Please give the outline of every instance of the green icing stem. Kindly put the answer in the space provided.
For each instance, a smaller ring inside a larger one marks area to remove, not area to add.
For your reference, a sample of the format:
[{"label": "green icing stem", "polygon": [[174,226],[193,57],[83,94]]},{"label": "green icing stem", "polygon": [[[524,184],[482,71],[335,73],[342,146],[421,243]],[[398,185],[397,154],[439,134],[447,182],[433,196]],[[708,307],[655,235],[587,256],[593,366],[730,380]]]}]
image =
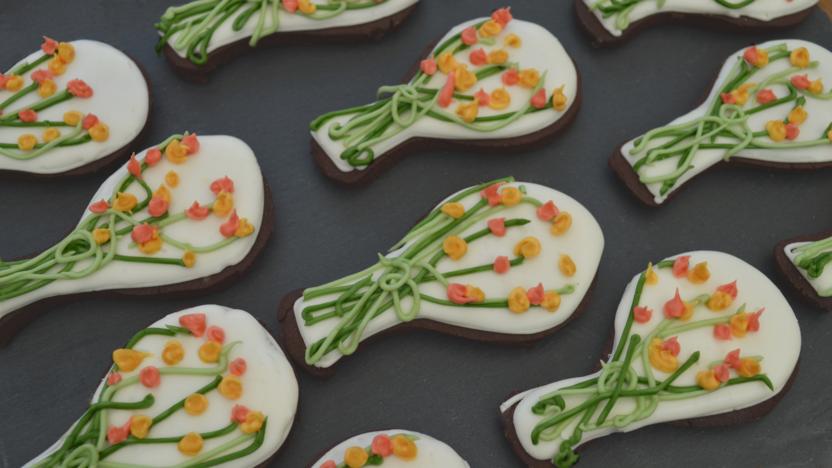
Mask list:
[{"label": "green icing stem", "polygon": [[[821,277],[829,263],[832,262],[832,237],[828,237],[823,239],[807,243],[796,248],[794,251],[797,255],[794,257],[793,262],[797,267],[805,271],[806,275],[811,279],[817,279]],[[832,297],[832,288],[816,290],[818,295],[822,297]]]},{"label": "green icing stem", "polygon": [[[630,15],[637,6],[647,3],[655,3],[656,10],[661,10],[665,7],[666,0],[597,0],[592,6],[592,8],[599,11],[605,19],[612,17],[614,21],[615,28],[621,31],[625,30],[630,27],[631,21]],[[755,2],[757,0],[739,0],[735,1],[727,0],[710,0],[713,2],[729,10],[734,10],[743,8]]]},{"label": "green icing stem", "polygon": [[[555,390],[541,396],[531,409],[532,413],[542,417],[529,436],[535,445],[543,441],[552,441],[560,439],[567,428],[572,426],[572,435],[561,442],[551,462],[558,467],[572,467],[579,459],[574,449],[582,440],[585,432],[607,429],[619,430],[650,417],[662,402],[696,398],[710,393],[697,385],[685,386],[672,385],[675,381],[693,367],[700,360],[700,351],[695,351],[672,373],[661,382],[655,378],[647,354],[648,348],[654,337],[665,338],[722,323],[728,323],[734,314],[679,324],[677,320],[663,319],[643,340],[639,334],[631,334],[633,311],[640,303],[647,274],[641,273],[636,283],[634,295],[622,335],[609,361],[602,363],[602,369],[596,376],[566,387]],[[773,384],[764,373],[751,377],[733,377],[717,389],[754,382],[763,384],[773,391]],[[635,402],[634,408],[628,412],[615,414],[616,404],[622,399],[630,399]],[[703,295],[686,302],[699,306],[707,303],[709,296]],[[632,364],[636,356],[640,357],[644,375],[639,375]],[[656,264],[655,268],[671,268],[675,259],[666,259]],[[578,397],[583,400],[574,406],[567,408],[565,397]],[[741,305],[735,313],[743,312],[746,305]],[[598,413],[594,423],[590,421]],[[597,409],[603,404],[600,414]]]}]

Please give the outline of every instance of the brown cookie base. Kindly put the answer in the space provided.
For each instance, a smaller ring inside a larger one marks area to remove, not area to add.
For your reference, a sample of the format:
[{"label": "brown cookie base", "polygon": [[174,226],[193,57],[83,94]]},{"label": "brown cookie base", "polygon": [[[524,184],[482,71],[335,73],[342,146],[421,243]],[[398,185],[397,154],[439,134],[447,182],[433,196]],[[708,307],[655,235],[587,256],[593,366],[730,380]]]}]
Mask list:
[{"label": "brown cookie base", "polygon": [[[753,406],[738,410],[715,415],[662,423],[678,427],[700,428],[711,427],[721,427],[749,423],[760,419],[770,412],[790,389],[798,372],[799,366],[799,361],[782,390],[774,396]],[[530,456],[523,447],[516,430],[513,419],[519,401],[499,414],[504,428],[504,434],[518,458],[522,460],[525,465],[531,468],[550,468],[554,466],[550,460],[539,460]],[[585,449],[588,444],[603,438],[598,438],[581,445],[575,450],[579,453]]]},{"label": "brown cookie base", "polygon": [[24,327],[53,306],[70,302],[83,298],[119,296],[154,297],[158,296],[175,297],[187,297],[209,289],[214,290],[224,288],[240,278],[254,263],[267,244],[274,229],[275,219],[275,211],[270,188],[264,178],[264,209],[262,223],[259,229],[256,240],[249,253],[238,264],[227,267],[218,273],[209,276],[180,283],[146,287],[93,291],[49,297],[35,302],[14,311],[0,318],[0,347],[6,346],[17,333]]},{"label": "brown cookie base", "polygon": [[[279,32],[260,38],[257,48],[272,46],[362,40],[378,40],[388,32],[396,28],[407,19],[419,3],[417,3],[395,14],[367,23],[357,25],[305,31]],[[164,44],[163,53],[168,62],[181,77],[189,81],[200,83],[207,83],[210,73],[220,66],[230,61],[238,55],[253,48],[249,44],[250,38],[244,38],[218,48],[210,52],[206,63],[198,66],[186,58],[179,55],[169,44]]]},{"label": "brown cookie base", "polygon": [[785,250],[787,245],[797,242],[808,242],[820,240],[832,236],[832,231],[827,231],[822,233],[811,235],[805,235],[782,241],[775,246],[774,255],[779,269],[783,275],[789,282],[800,294],[805,301],[815,306],[828,311],[832,311],[832,297],[821,297],[814,288],[787,256]]},{"label": "brown cookie base", "polygon": [[[368,338],[360,343],[356,353],[370,343],[381,337],[411,330],[425,330],[487,343],[521,346],[530,345],[545,338],[571,322],[581,315],[585,310],[595,286],[595,278],[579,305],[568,319],[560,324],[540,332],[528,334],[512,334],[481,331],[443,323],[428,319],[417,318],[409,322],[400,323]],[[294,303],[302,296],[303,290],[299,289],[291,292],[283,297],[278,307],[278,319],[280,326],[278,341],[291,357],[295,364],[316,377],[322,378],[329,377],[334,374],[337,363],[325,368],[307,364],[305,360],[306,345],[303,340],[294,312]],[[339,363],[349,356],[343,356]]]},{"label": "brown cookie base", "polygon": [[699,25],[728,31],[755,32],[788,28],[796,25],[805,20],[811,12],[812,6],[798,12],[769,21],[765,21],[742,16],[738,18],[713,14],[699,14],[672,12],[658,13],[634,22],[619,36],[611,34],[586,4],[581,0],[574,0],[576,14],[583,28],[591,38],[593,45],[601,47],[617,45],[627,41],[636,35],[640,31],[655,25],[671,23],[679,23]]}]

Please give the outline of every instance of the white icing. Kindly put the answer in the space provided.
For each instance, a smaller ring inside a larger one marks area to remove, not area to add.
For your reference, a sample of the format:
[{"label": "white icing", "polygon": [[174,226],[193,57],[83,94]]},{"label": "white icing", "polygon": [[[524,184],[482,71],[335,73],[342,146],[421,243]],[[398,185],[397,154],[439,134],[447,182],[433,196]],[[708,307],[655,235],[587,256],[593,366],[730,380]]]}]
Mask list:
[{"label": "white icing", "polygon": [[[232,407],[236,404],[244,405],[254,411],[261,411],[268,419],[264,442],[255,452],[224,465],[230,467],[253,467],[270,458],[283,444],[294,421],[299,395],[298,385],[293,369],[272,336],[247,312],[216,305],[202,305],[171,314],[153,323],[151,327],[170,325],[179,326],[178,317],[191,313],[205,313],[207,326],[220,326],[226,333],[226,343],[241,341],[230,352],[229,359],[244,358],[247,365],[246,373],[240,377],[244,390],[242,396],[236,401],[228,400],[215,390],[207,394],[208,407],[202,415],[192,416],[180,410],[156,426],[152,426],[148,437],[168,437],[179,436],[189,432],[207,432],[223,428],[229,424]],[[153,406],[144,410],[108,410],[109,424],[124,425],[131,415],[143,414],[152,417],[213,380],[212,376],[163,375],[159,387],[149,389],[140,384],[125,387],[116,394],[115,401],[124,402],[138,401],[151,393],[155,399]],[[176,366],[208,368],[216,365],[203,363],[198,357],[198,349],[205,339],[180,335],[173,337],[151,335],[142,339],[134,349],[151,353],[136,371],[121,373],[124,378],[134,376],[145,366],[168,367],[160,357],[166,341],[173,339],[180,341],[185,349],[185,358]],[[176,444],[138,444],[125,447],[106,458],[106,462],[137,463],[154,466],[167,466],[187,462],[190,458],[178,452]],[[202,453],[240,436],[242,432],[238,429],[222,437],[205,440]],[[24,466],[33,466],[60,446],[66,434],[46,451]],[[94,395],[93,400],[97,399],[106,380],[105,376]],[[236,450],[251,443],[247,442]]]},{"label": "white icing", "polygon": [[[832,290],[832,267],[827,266],[818,278],[811,278],[804,269],[800,268],[795,265],[796,269],[817,292]],[[794,263],[798,253],[796,249],[813,242],[796,242],[788,245],[783,249],[787,257]]]},{"label": "white icing", "polygon": [[[91,40],[79,40],[71,42],[76,51],[75,60],[68,65],[65,73],[54,78],[58,90],[63,90],[71,79],[82,79],[93,89],[93,96],[85,99],[75,98],[38,112],[38,120],[51,120],[62,121],[64,112],[76,110],[86,114],[92,112],[103,122],[109,126],[109,138],[103,142],[94,141],[79,145],[54,148],[31,160],[17,160],[0,155],[0,170],[11,170],[42,174],[60,173],[85,165],[109,155],[130,143],[144,128],[149,112],[149,90],[141,71],[133,61],[121,51],[107,44]],[[35,134],[40,142],[43,128],[0,127],[0,141],[7,143],[16,143],[19,136],[28,133]],[[9,113],[26,108],[43,99],[35,91],[11,105],[4,113]],[[39,49],[20,61],[31,61],[40,57],[42,53]],[[4,100],[13,93],[0,90],[0,100]],[[62,134],[72,131],[70,127],[58,127]],[[26,85],[31,83],[30,72],[25,75]],[[37,69],[46,69],[48,62],[41,65]]]},{"label": "white icing", "polygon": [[384,458],[383,468],[433,468],[437,467],[448,468],[467,468],[471,466],[464,460],[448,445],[429,436],[412,431],[400,430],[391,430],[370,432],[353,437],[343,442],[330,450],[311,467],[317,468],[329,459],[341,464],[348,448],[356,446],[364,448],[370,446],[374,437],[380,434],[385,434],[391,437],[400,434],[417,436],[418,438],[415,442],[419,453],[415,459],[407,461],[392,455]]},{"label": "white icing", "polygon": [[[745,17],[763,21],[772,21],[807,9],[817,4],[818,0],[757,0],[747,6],[735,9],[727,8],[712,0],[665,0],[664,5],[660,6],[657,0],[644,0],[633,8],[629,15],[631,23],[656,14],[672,12],[676,13],[709,14],[734,18]],[[604,27],[614,36],[621,36],[624,31],[616,28],[616,15],[605,18],[598,9],[592,11]],[[582,0],[591,10],[598,0]]]},{"label": "white icing", "polygon": [[[578,202],[567,195],[545,186],[523,182],[514,182],[511,186],[525,186],[529,195],[543,202],[552,200],[561,211],[569,212],[573,218],[572,229],[557,238],[550,233],[550,223],[539,220],[533,206],[524,203],[501,211],[493,217],[522,218],[532,220],[528,225],[508,228],[505,237],[487,236],[472,243],[464,257],[455,261],[446,257],[436,265],[440,272],[472,267],[492,263],[496,257],[502,255],[514,258],[513,249],[520,240],[532,235],[541,241],[542,250],[540,256],[526,261],[502,275],[489,271],[451,278],[451,282],[476,285],[484,291],[486,298],[505,298],[513,288],[520,286],[528,289],[542,282],[546,290],[557,289],[569,284],[574,285],[576,291],[562,296],[562,302],[557,312],[551,313],[541,308],[533,308],[522,314],[515,314],[504,308],[469,308],[440,305],[422,301],[419,318],[482,331],[509,334],[532,334],[553,328],[569,319],[584,298],[595,276],[604,247],[604,238],[600,227],[590,212]],[[331,295],[305,301],[301,296],[294,305],[294,313],[302,338],[307,346],[328,335],[336,324],[337,320],[327,320],[307,327],[301,315],[304,307],[333,300],[335,296]],[[370,322],[363,336],[362,341],[400,323],[392,308]],[[578,269],[573,277],[566,277],[558,270],[558,261],[561,254],[568,254],[574,261]],[[438,281],[420,285],[421,292],[442,299],[448,298],[446,290]],[[330,367],[343,356],[335,350],[315,364],[319,367]],[[463,231],[460,238],[487,227],[486,219]],[[468,209],[481,198],[476,192],[460,201]],[[394,258],[411,246],[414,241],[410,241],[387,257]],[[412,298],[402,300],[405,311],[411,306]]]},{"label": "white icing", "polygon": [[[112,262],[91,275],[75,280],[58,280],[27,294],[0,302],[0,317],[34,302],[49,297],[82,292],[176,284],[212,275],[238,263],[247,256],[254,244],[262,224],[264,205],[264,193],[263,180],[257,160],[250,147],[240,140],[229,136],[198,136],[202,148],[182,165],[171,164],[165,157],[156,165],[144,171],[143,178],[153,190],[162,185],[165,175],[172,169],[179,174],[180,181],[177,188],[171,188],[171,201],[169,212],[177,213],[187,209],[195,200],[206,206],[216,198],[209,188],[212,181],[227,176],[235,182],[234,203],[240,217],[246,217],[255,226],[255,232],[211,253],[197,254],[196,264],[191,268],[157,264]],[[164,228],[163,232],[174,238],[200,246],[213,244],[223,239],[218,227],[226,220],[212,215],[201,221],[184,220]],[[126,164],[113,173],[91,198],[91,202],[110,198],[115,187],[127,174]],[[127,235],[119,239],[119,252],[141,256],[139,249],[130,246],[132,239]],[[184,252],[171,245],[165,244],[155,256],[180,258]],[[137,183],[128,190],[141,200],[146,196]],[[83,261],[75,264],[78,271],[88,264]],[[85,207],[82,219],[91,213]],[[137,156],[141,161],[145,155],[143,151]]]},{"label": "white icing", "polygon": [[[547,73],[544,87],[549,97],[555,88],[564,86],[564,93],[568,99],[567,107],[561,112],[551,109],[525,115],[509,125],[493,132],[480,132],[455,124],[443,122],[426,116],[395,136],[373,146],[376,158],[411,139],[421,137],[426,138],[460,140],[503,139],[523,136],[537,132],[555,123],[569,110],[574,103],[578,85],[578,76],[574,63],[558,39],[542,26],[514,18],[504,29],[494,46],[476,45],[488,51],[503,48],[509,53],[509,61],[518,63],[522,69],[535,68],[542,74]],[[345,149],[343,140],[333,141],[327,133],[333,125],[346,123],[354,114],[348,114],[331,120],[317,131],[312,131],[312,136],[340,170],[346,172],[365,169],[354,167],[339,157]],[[528,105],[530,97],[529,90],[520,86],[505,87],[511,96],[511,105],[506,109],[494,110],[486,106],[480,107],[479,117],[515,112]],[[481,88],[489,92],[503,86],[500,73],[479,81],[468,93],[472,94]],[[445,40],[472,25],[482,22],[486,18],[478,18],[456,26],[437,43],[442,44]],[[502,41],[505,36],[512,33],[522,38],[522,46],[518,48],[504,47]],[[440,88],[445,84],[446,76],[438,71],[427,83],[425,87]],[[472,71],[478,69],[467,61],[470,49],[455,55],[458,62],[467,63]],[[453,113],[457,103],[453,103],[446,110]]]},{"label": "white icing", "polygon": [[[832,153],[829,146],[822,145],[807,148],[755,149],[744,149],[734,156],[760,161],[784,163],[819,163],[832,161]],[[756,46],[762,49],[786,43],[790,51],[803,46],[809,51],[811,60],[819,62],[819,66],[795,74],[807,73],[811,79],[822,78],[825,83],[832,82],[832,52],[817,44],[796,39],[770,41]],[[800,134],[796,142],[819,139],[823,134],[832,119],[832,106],[829,101],[807,97],[804,108],[808,113],[808,118],[800,127]],[[661,204],[676,190],[695,176],[723,160],[725,149],[700,149],[693,158],[693,167],[680,177],[674,187],[664,195],[660,195],[661,183],[646,184],[646,188],[653,194],[656,203]],[[693,121],[706,115],[725,84],[737,60],[741,60],[745,48],[734,53],[725,63],[706,101],[696,109],[672,121],[668,126]],[[769,120],[783,120],[792,108],[791,103],[774,107],[749,116],[748,124],[752,131],[762,131]],[[671,158],[642,167],[642,175],[649,176],[668,173],[676,168],[678,158]],[[749,82],[759,83],[767,77],[791,67],[788,58],[771,63],[752,77]],[[624,145],[620,151],[631,165],[643,157],[647,149],[632,157],[629,152],[634,146],[635,138]],[[788,95],[787,87],[774,84],[771,88],[778,97]],[[667,142],[668,138],[657,138],[648,147],[654,147]],[[746,106],[756,106],[753,95]],[[761,141],[772,143],[767,137],[757,137]],[[724,140],[733,143],[737,140]]]},{"label": "white icing", "polygon": [[[679,287],[683,299],[713,292],[718,285],[737,280],[738,294],[733,307],[721,314],[731,313],[740,304],[747,304],[750,311],[765,307],[758,332],[751,332],[743,338],[735,338],[729,341],[718,341],[713,337],[712,326],[680,334],[678,338],[681,345],[680,364],[695,350],[702,352],[699,361],[676,381],[673,385],[695,385],[695,373],[707,368],[708,363],[723,359],[729,351],[740,347],[742,356],[763,355],[762,370],[770,379],[774,387],[774,392],[761,383],[749,383],[726,387],[690,400],[661,401],[655,412],[647,418],[618,430],[627,432],[649,425],[725,413],[753,406],[773,397],[783,390],[797,363],[801,346],[800,329],[791,307],[776,286],[765,276],[749,264],[728,254],[711,251],[694,251],[682,255],[691,255],[690,265],[706,260],[712,274],[710,280],[701,285],[695,285],[686,280],[677,280],[668,269],[656,269],[659,279],[658,285],[646,285],[640,303],[654,310],[652,318],[647,324],[633,323],[632,332],[644,337],[661,321],[663,304],[674,295],[675,288]],[[542,395],[598,375],[596,373],[588,376],[568,379],[542,386],[517,395],[500,406],[503,412],[518,402],[513,421],[523,447],[532,457],[542,460],[550,459],[557,450],[561,440],[532,444],[530,436],[533,428],[541,419],[530,410]],[[615,316],[616,346],[621,337],[638,281],[638,275],[627,286]],[[585,432],[581,444],[615,431],[608,429]],[[690,321],[715,317],[715,313],[699,306]],[[634,408],[632,401],[619,400],[616,406],[626,413]],[[632,367],[642,376],[643,370],[640,359],[635,359]],[[575,397],[566,397],[567,408],[576,403]],[[572,433],[574,422],[564,430],[565,438]],[[666,374],[656,371],[657,378],[662,379]]]},{"label": "white icing", "polygon": [[[320,20],[310,19],[300,14],[290,14],[281,8],[278,14],[279,27],[276,34],[283,32],[311,31],[352,26],[370,23],[396,14],[415,4],[420,0],[388,0],[378,5],[368,8],[353,10],[348,10],[337,16],[328,19]],[[221,24],[212,35],[207,49],[209,53],[223,46],[242,39],[250,38],[254,33],[258,20],[258,14],[253,15],[242,29],[238,31],[233,31],[233,25],[235,18],[247,8],[241,8],[239,13]],[[168,39],[168,44],[173,46],[182,32],[177,32]],[[178,50],[174,49],[180,57],[186,57],[188,49]],[[267,16],[264,27],[269,29],[272,25],[271,16]]]}]

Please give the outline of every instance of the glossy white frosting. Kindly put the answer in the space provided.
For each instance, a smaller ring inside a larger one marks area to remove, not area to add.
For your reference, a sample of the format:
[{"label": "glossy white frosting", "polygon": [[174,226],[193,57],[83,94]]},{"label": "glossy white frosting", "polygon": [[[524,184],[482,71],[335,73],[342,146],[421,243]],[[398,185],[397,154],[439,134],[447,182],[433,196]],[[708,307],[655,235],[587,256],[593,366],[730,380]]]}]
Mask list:
[{"label": "glossy white frosting", "polygon": [[418,456],[412,460],[403,460],[392,455],[384,459],[383,468],[467,468],[471,466],[464,460],[448,445],[427,435],[415,432],[396,429],[392,430],[370,432],[353,437],[341,443],[327,452],[320,460],[313,464],[311,468],[317,468],[329,459],[341,464],[345,453],[348,448],[356,446],[364,448],[370,446],[374,437],[380,434],[385,434],[392,437],[399,434],[412,435],[418,437],[415,443],[418,449]]},{"label": "glossy white frosting", "polygon": [[[135,139],[144,127],[149,114],[149,90],[143,75],[137,64],[119,50],[107,44],[91,40],[71,41],[76,51],[75,60],[68,65],[65,73],[54,78],[58,90],[63,90],[71,79],[82,79],[93,89],[93,96],[85,99],[77,98],[55,105],[38,113],[38,120],[51,120],[62,121],[64,112],[76,110],[86,114],[92,112],[103,122],[109,126],[110,137],[104,142],[91,142],[80,145],[54,148],[39,156],[29,160],[17,160],[0,155],[0,170],[11,170],[42,174],[60,173],[85,165],[109,155],[120,149]],[[7,143],[16,143],[19,136],[28,133],[35,134],[40,142],[43,128],[0,127],[0,141]],[[6,108],[6,113],[26,108],[43,99],[35,91]],[[31,61],[41,56],[42,52],[38,50],[20,61]],[[0,100],[4,100],[13,93],[0,90]],[[70,131],[70,127],[58,127],[64,135]],[[26,85],[31,83],[30,72],[25,75]],[[37,68],[42,69],[48,67],[45,63]]]},{"label": "glossy white frosting", "polygon": [[[711,326],[680,334],[678,339],[681,346],[680,363],[696,350],[702,352],[699,361],[676,381],[674,385],[695,385],[695,373],[707,368],[708,363],[724,359],[729,351],[740,347],[742,356],[755,355],[763,356],[762,371],[770,378],[775,390],[769,390],[763,383],[754,382],[726,387],[690,400],[661,401],[655,412],[647,418],[620,429],[619,432],[627,432],[652,424],[721,414],[753,406],[769,399],[781,392],[795,369],[800,354],[801,336],[798,323],[791,307],[776,286],[756,268],[729,254],[712,251],[696,251],[681,254],[691,256],[690,265],[707,260],[711,273],[710,280],[700,285],[674,278],[670,269],[656,269],[659,279],[658,284],[645,286],[640,303],[654,310],[652,318],[647,324],[633,323],[632,332],[645,337],[662,319],[662,309],[665,302],[673,297],[675,288],[679,287],[682,299],[712,293],[717,286],[737,280],[738,294],[733,306],[720,314],[729,314],[741,304],[746,303],[750,312],[765,306],[759,331],[728,341],[719,341],[714,338]],[[513,422],[523,448],[535,459],[548,460],[555,454],[562,439],[532,444],[530,435],[534,426],[542,419],[530,410],[541,396],[598,375],[594,373],[585,377],[570,378],[536,388],[514,396],[500,406],[502,412],[517,403]],[[615,346],[619,341],[628,316],[638,280],[638,274],[626,287],[615,317]],[[611,428],[584,433],[581,444],[614,432]],[[715,313],[699,306],[690,321],[715,317]],[[620,401],[617,405],[623,411],[632,410],[633,406],[631,401]],[[634,360],[633,367],[639,374],[644,375],[640,360]],[[564,430],[564,438],[568,438],[574,428],[574,422]],[[574,397],[566,397],[567,407],[581,401]],[[658,379],[664,378],[667,374],[655,371]]]}]

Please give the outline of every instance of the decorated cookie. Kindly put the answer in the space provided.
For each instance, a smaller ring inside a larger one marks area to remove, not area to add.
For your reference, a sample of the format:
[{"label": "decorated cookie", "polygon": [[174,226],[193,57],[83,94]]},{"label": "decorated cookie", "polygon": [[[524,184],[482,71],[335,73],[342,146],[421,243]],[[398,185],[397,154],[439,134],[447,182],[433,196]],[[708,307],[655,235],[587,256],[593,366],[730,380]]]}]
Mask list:
[{"label": "decorated cookie", "polygon": [[148,295],[203,291],[235,278],[253,262],[271,232],[272,218],[271,202],[254,153],[243,141],[227,136],[200,136],[187,134],[172,136],[160,144],[131,157],[129,162],[107,179],[92,198],[76,228],[56,244],[33,257],[14,261],[0,261],[0,341],[6,341],[28,318],[39,303],[48,299],[112,290],[127,294]]},{"label": "decorated cookie", "polygon": [[803,21],[809,14],[812,7],[817,4],[819,0],[620,0],[574,0],[578,18],[597,44],[602,45],[610,45],[622,42],[632,36],[639,30],[654,24],[674,21],[720,25],[737,31],[748,30],[755,31],[788,27]]},{"label": "decorated cookie", "polygon": [[717,164],[737,162],[765,167],[789,169],[813,169],[832,165],[832,92],[825,86],[832,81],[832,53],[819,45],[800,40],[780,40],[753,46],[737,52],[726,62],[705,102],[698,108],[662,127],[656,128],[622,145],[610,158],[610,165],[641,201],[652,206],[660,205],[673,195],[689,180]]},{"label": "decorated cookie", "polygon": [[0,172],[26,173],[41,176],[82,174],[91,172],[127,154],[129,148],[144,130],[149,114],[149,88],[142,71],[130,58],[110,45],[90,40],[63,42],[45,37],[39,50],[29,55],[5,72],[0,72]]},{"label": "decorated cookie", "polygon": [[170,314],[133,336],[124,347],[113,350],[110,370],[93,395],[89,408],[60,440],[25,467],[133,467],[210,466],[251,467],[265,465],[281,447],[291,428],[298,406],[298,385],[292,367],[270,334],[247,312],[214,305],[206,305]]},{"label": "decorated cookie", "polygon": [[416,6],[418,0],[260,0],[254,2],[237,0],[196,0],[179,6],[169,7],[155,26],[161,36],[156,50],[163,53],[177,71],[187,78],[205,80],[207,73],[249,48],[270,45],[368,38],[376,39],[403,22]]},{"label": "decorated cookie", "polygon": [[453,148],[498,151],[512,153],[535,144],[559,131],[575,118],[579,105],[579,78],[575,65],[559,41],[543,27],[529,22],[513,19],[510,8],[494,11],[491,17],[475,19],[454,27],[420,63],[418,71],[406,84],[380,87],[378,93],[381,99],[371,104],[337,111],[319,117],[311,123],[313,157],[326,175],[339,181],[350,183],[369,178],[404,154],[426,148]]},{"label": "decorated cookie", "polygon": [[469,464],[448,445],[429,436],[411,431],[397,430],[390,430],[366,433],[353,437],[329,450],[321,459],[311,465],[310,468],[359,468],[367,466],[382,466],[386,468],[468,468]]},{"label": "decorated cookie", "polygon": [[784,241],[778,244],[775,250],[775,256],[780,269],[795,288],[806,298],[815,305],[828,310],[832,310],[832,255],[832,231],[819,234],[804,236]]},{"label": "decorated cookie", "polygon": [[571,197],[547,187],[506,178],[466,188],[446,198],[373,265],[364,270],[326,284],[291,293],[284,298],[280,308],[281,338],[291,357],[313,374],[326,375],[339,360],[354,353],[364,341],[373,336],[404,328],[421,328],[482,341],[502,343],[525,343],[540,340],[564,324],[582,309],[599,264],[604,242],[600,227],[589,211]]},{"label": "decorated cookie", "polygon": [[571,467],[579,460],[575,450],[588,441],[617,432],[627,432],[649,425],[667,422],[684,422],[690,425],[732,424],[757,419],[769,411],[788,389],[797,366],[801,345],[800,330],[792,309],[776,286],[754,267],[728,254],[710,251],[695,251],[661,261],[635,276],[626,288],[615,317],[615,338],[612,352],[598,371],[588,376],[566,379],[518,394],[501,405],[507,435],[519,457],[529,466]]}]

